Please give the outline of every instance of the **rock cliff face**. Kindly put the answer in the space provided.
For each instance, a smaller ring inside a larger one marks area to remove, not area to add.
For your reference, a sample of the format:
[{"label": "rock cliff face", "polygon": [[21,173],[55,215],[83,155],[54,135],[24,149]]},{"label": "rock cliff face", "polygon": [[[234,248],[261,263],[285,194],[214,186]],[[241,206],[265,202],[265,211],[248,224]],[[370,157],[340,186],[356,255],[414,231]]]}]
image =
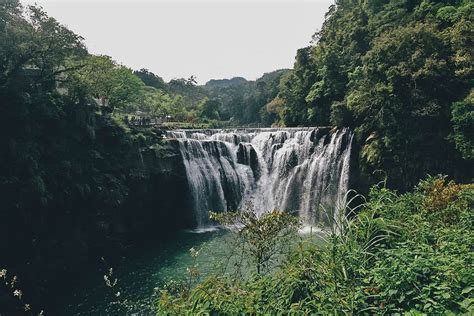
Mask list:
[{"label": "rock cliff face", "polygon": [[349,168],[351,164],[352,131],[346,129],[314,128],[283,129],[162,131],[143,128],[127,129],[102,118],[91,127],[94,131],[86,141],[75,143],[70,140],[64,144],[64,150],[48,155],[47,148],[37,161],[44,186],[45,204],[30,194],[24,196],[30,199],[17,210],[11,208],[0,214],[9,214],[0,223],[0,248],[3,266],[21,277],[25,289],[30,289],[40,303],[47,301],[50,292],[64,285],[64,280],[73,276],[78,277],[83,266],[105,257],[110,263],[121,256],[123,250],[148,240],[158,240],[179,229],[210,225],[206,211],[236,210],[250,201],[260,213],[274,208],[297,212],[309,224],[328,220],[328,214],[322,214],[319,206],[330,208],[343,202],[345,194],[350,186]]},{"label": "rock cliff face", "polygon": [[[3,205],[4,211],[0,212],[0,268],[7,268],[11,275],[18,275],[23,288],[36,298],[29,302],[39,301],[41,307],[51,297],[48,293],[57,287],[63,286],[64,280],[80,276],[80,271],[85,264],[97,262],[102,256],[111,261],[119,257],[124,249],[147,240],[159,239],[166,235],[179,229],[194,227],[195,219],[189,206],[188,187],[184,165],[176,141],[164,141],[158,132],[144,129],[127,131],[106,122],[98,122],[94,128],[95,135],[89,144],[71,148],[75,153],[66,158],[58,155],[46,163],[40,160],[37,165],[45,171],[43,177],[48,196],[47,204],[31,199],[28,204],[17,209]],[[0,288],[0,306],[17,305],[8,293],[4,296]]]},{"label": "rock cliff face", "polygon": [[142,234],[158,236],[167,232],[182,228],[188,228],[194,226],[194,218],[189,206],[187,179],[183,163],[175,142],[170,141],[152,145],[146,148],[139,148],[139,158],[136,163],[139,174],[129,177],[129,194],[124,204],[120,209],[121,215],[117,226],[118,232],[133,235]]}]

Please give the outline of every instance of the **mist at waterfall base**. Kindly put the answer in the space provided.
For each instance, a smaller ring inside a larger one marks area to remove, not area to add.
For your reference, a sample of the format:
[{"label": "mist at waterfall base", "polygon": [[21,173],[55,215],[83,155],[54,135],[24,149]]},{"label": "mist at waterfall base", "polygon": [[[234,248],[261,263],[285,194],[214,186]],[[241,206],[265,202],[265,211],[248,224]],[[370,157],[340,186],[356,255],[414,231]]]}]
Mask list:
[{"label": "mist at waterfall base", "polygon": [[190,205],[195,216],[196,229],[192,231],[180,231],[165,240],[149,242],[128,251],[119,265],[114,267],[119,286],[113,290],[106,287],[103,278],[104,271],[97,267],[88,268],[87,278],[72,286],[71,293],[65,293],[57,315],[96,315],[116,313],[118,306],[114,305],[113,291],[117,291],[133,305],[133,312],[152,312],[154,304],[154,288],[162,286],[170,280],[184,280],[187,276],[186,268],[192,265],[192,259],[189,253],[190,248],[201,249],[198,264],[201,277],[214,270],[228,253],[228,235],[225,231],[209,229],[215,225],[208,220],[208,210],[220,212],[251,206],[258,214],[275,209],[296,213],[307,227],[328,224],[345,203],[345,196],[349,187],[349,168],[353,133],[346,129],[334,130],[327,128],[286,128],[282,129],[193,130],[169,131],[165,137],[171,142],[177,142],[188,180]]}]

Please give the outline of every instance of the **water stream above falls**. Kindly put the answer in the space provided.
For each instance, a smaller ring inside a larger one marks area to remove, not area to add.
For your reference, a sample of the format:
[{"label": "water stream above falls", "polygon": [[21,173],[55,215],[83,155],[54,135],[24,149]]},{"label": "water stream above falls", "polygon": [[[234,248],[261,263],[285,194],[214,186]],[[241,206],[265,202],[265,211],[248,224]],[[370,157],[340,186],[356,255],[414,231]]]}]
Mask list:
[{"label": "water stream above falls", "polygon": [[208,130],[187,130],[169,131],[166,136],[179,142],[179,148],[185,165],[192,205],[198,227],[203,227],[209,224],[208,211],[220,212],[249,206],[259,213],[276,209],[298,213],[305,224],[327,223],[344,204],[349,185],[350,155],[353,135],[348,129],[332,130],[328,128],[285,128],[279,129],[267,128],[261,129]]}]

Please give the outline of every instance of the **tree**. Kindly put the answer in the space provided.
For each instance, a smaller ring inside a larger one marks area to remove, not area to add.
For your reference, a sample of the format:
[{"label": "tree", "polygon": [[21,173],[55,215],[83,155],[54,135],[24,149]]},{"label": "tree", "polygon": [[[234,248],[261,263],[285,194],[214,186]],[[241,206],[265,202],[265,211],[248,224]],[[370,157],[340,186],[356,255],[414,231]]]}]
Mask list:
[{"label": "tree", "polygon": [[459,84],[454,76],[454,71],[449,59],[449,49],[440,34],[436,32],[433,25],[415,23],[384,34],[375,41],[372,48],[364,58],[364,63],[360,74],[352,78],[352,88],[347,96],[347,106],[353,111],[358,133],[363,139],[373,135],[379,139],[371,142],[378,145],[379,159],[375,162],[362,159],[362,163],[371,170],[382,169],[387,172],[389,179],[399,179],[400,183],[412,186],[416,180],[428,173],[442,171],[447,172],[446,166],[454,164],[447,153],[453,151],[452,146],[446,139],[450,132],[450,106],[459,93]]},{"label": "tree", "polygon": [[110,106],[115,107],[120,107],[126,110],[132,110],[136,108],[138,103],[143,96],[144,86],[143,82],[139,78],[133,74],[132,70],[123,66],[119,66],[119,67],[113,69],[112,76],[109,80],[111,84],[111,88],[109,96],[109,102]]},{"label": "tree", "polygon": [[219,101],[215,99],[212,99],[204,98],[197,107],[200,109],[200,116],[211,120],[219,120],[220,116],[219,113],[219,109],[221,105]]},{"label": "tree", "polygon": [[[72,68],[66,67],[66,60],[83,57],[87,53],[81,37],[75,34],[49,16],[39,7],[30,6],[24,11],[17,1],[7,1],[0,4],[0,15],[1,19],[0,40],[0,85],[6,87],[12,84],[17,84],[19,80],[41,76],[41,81],[37,82],[44,89],[55,89],[57,76],[63,73],[69,72]],[[27,18],[22,17],[23,11]]]},{"label": "tree", "polygon": [[173,100],[169,95],[160,90],[154,88],[148,87],[145,91],[140,103],[139,103],[139,110],[150,115],[154,117],[165,117],[172,114],[172,110]]},{"label": "tree", "polygon": [[167,91],[167,85],[162,78],[156,75],[152,72],[145,68],[133,72],[136,76],[140,78],[145,84],[145,85],[153,87],[160,90]]},{"label": "tree", "polygon": [[474,159],[474,95],[474,89],[471,89],[470,93],[464,100],[453,103],[452,118],[454,129],[452,136],[455,142],[457,150],[459,151],[464,159],[470,160]]},{"label": "tree", "polygon": [[137,109],[137,103],[142,99],[145,86],[143,82],[128,68],[118,65],[108,56],[100,56],[90,55],[85,58],[73,63],[78,63],[82,66],[70,76],[72,80],[70,85],[71,89],[77,92],[80,90],[89,92],[105,106],[106,105],[112,110],[117,107],[127,111],[131,111]]},{"label": "tree", "polygon": [[248,208],[237,212],[219,213],[211,213],[210,218],[228,227],[238,227],[237,236],[238,245],[243,244],[244,245],[242,256],[249,256],[254,263],[256,272],[260,274],[266,271],[274,264],[279,256],[287,249],[289,241],[295,236],[300,225],[298,218],[287,213],[276,210],[259,215],[256,214],[255,210]]},{"label": "tree", "polygon": [[307,113],[307,109],[306,96],[311,85],[314,80],[314,74],[310,52],[311,52],[311,47],[298,49],[294,70],[283,76],[280,82],[280,92],[279,96],[285,104],[282,113],[282,118],[287,126],[293,126],[308,124]]},{"label": "tree", "polygon": [[473,28],[474,6],[471,1],[349,1],[338,1],[329,9],[322,29],[313,36],[313,46],[298,50],[293,71],[283,77],[280,83],[279,97],[283,102],[280,116],[286,126],[330,124],[341,127],[351,127],[355,131],[357,143],[361,145],[359,163],[365,177],[370,178],[375,170],[385,170],[392,181],[388,185],[403,190],[409,188],[427,174],[446,173],[457,177],[462,181],[470,178],[472,173],[466,174],[460,170],[469,165],[470,133],[466,133],[470,115],[468,98],[464,100],[472,88],[474,35]]}]

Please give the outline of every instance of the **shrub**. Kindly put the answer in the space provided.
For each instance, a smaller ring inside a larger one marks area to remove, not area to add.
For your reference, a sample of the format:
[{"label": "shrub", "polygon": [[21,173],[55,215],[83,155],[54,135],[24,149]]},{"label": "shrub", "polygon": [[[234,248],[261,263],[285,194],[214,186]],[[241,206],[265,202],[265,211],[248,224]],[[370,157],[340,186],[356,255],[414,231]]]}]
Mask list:
[{"label": "shrub", "polygon": [[[315,314],[356,314],[365,313],[388,314],[427,314],[474,313],[474,277],[472,270],[474,263],[474,245],[473,222],[474,188],[472,184],[462,185],[449,182],[439,176],[422,181],[413,192],[400,195],[386,188],[372,187],[367,201],[359,213],[351,219],[343,218],[324,234],[324,244],[318,243],[310,238],[291,243],[293,248],[279,266],[274,266],[265,274],[254,274],[246,278],[235,275],[213,275],[197,285],[185,295],[163,292],[158,304],[159,314],[288,314],[292,315]],[[251,242],[259,246],[254,249],[270,249],[269,239],[261,238],[262,221],[244,212],[241,217],[249,216],[243,223],[240,232],[248,231]],[[276,232],[285,224],[280,221],[291,219],[282,213],[270,213],[266,219],[272,224],[263,226],[274,231],[264,236],[277,236]]]}]

